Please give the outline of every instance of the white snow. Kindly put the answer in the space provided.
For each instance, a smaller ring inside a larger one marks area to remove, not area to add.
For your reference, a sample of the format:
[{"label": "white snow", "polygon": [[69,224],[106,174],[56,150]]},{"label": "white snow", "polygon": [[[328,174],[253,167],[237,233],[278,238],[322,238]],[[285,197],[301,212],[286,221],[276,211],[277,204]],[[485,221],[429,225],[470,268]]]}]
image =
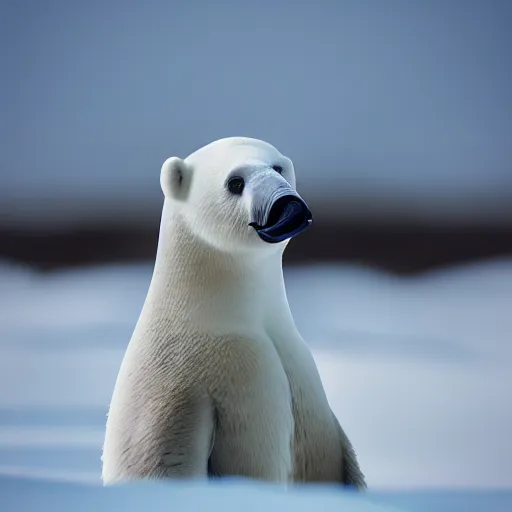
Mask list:
[{"label": "white snow", "polygon": [[[512,314],[512,260],[496,260],[440,271],[414,278],[402,278],[352,266],[291,267],[286,273],[288,295],[299,328],[313,350],[331,405],[354,444],[375,499],[379,503],[379,491],[430,489],[492,489],[512,487],[512,445],[509,441],[512,428]],[[0,476],[0,487],[12,488],[10,474],[20,486],[21,476],[99,484],[100,456],[106,411],[121,358],[143,302],[151,274],[151,265],[110,266],[43,274],[3,263],[0,267]],[[302,510],[298,505],[338,511],[346,498],[334,489],[287,497],[266,489],[256,491],[265,499],[265,508],[280,507]],[[127,491],[127,496],[153,496],[156,504],[167,491],[183,500],[210,500],[210,493],[219,493],[235,507],[238,490],[207,488],[198,493],[180,489]],[[83,501],[101,499],[92,491],[71,487],[57,499],[82,501],[82,493],[94,493]],[[248,498],[251,489],[239,492],[248,499],[243,508],[258,507],[258,498]],[[400,506],[409,509],[409,502],[402,495],[393,497]],[[349,510],[374,510],[373,505],[359,509],[347,504]],[[38,489],[33,496],[51,491]]]},{"label": "white snow", "polygon": [[[120,510],[125,511],[151,511],[155,510],[233,512],[244,511],[248,512],[257,511],[282,512],[286,510],[301,511],[321,510],[327,512],[344,510],[356,512],[404,512],[409,509],[381,504],[378,499],[347,492],[343,493],[329,488],[301,490],[289,492],[274,487],[257,484],[248,484],[235,481],[219,485],[210,485],[191,483],[180,485],[158,485],[138,484],[120,488],[102,488],[86,486],[56,484],[19,480],[13,486],[12,479],[0,479],[0,488],[3,503],[9,507],[6,512],[41,510],[41,504],[51,505],[51,509],[42,510],[83,512]],[[21,487],[21,494],[17,487]]]}]

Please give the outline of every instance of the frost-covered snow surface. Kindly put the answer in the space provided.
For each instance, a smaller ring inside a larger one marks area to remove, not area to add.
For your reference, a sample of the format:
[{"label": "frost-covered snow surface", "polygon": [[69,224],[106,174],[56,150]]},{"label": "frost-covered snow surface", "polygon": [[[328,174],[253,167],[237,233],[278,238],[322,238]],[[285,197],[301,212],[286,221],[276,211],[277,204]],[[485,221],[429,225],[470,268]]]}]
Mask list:
[{"label": "frost-covered snow surface", "polygon": [[282,489],[256,484],[245,484],[235,481],[225,484],[207,485],[190,484],[146,485],[134,484],[120,488],[103,488],[24,479],[0,478],[0,492],[3,504],[7,503],[9,508],[7,512],[37,510],[85,512],[108,511],[136,512],[157,511],[173,511],[254,512],[263,512],[304,511],[319,510],[327,512],[351,511],[358,512],[383,512],[404,511],[409,509],[394,506],[390,503],[380,504],[379,499],[367,496],[359,496],[354,493],[343,493],[330,489],[313,489],[306,491],[287,492]]},{"label": "frost-covered snow surface", "polygon": [[28,478],[0,477],[0,495],[2,499],[2,512],[13,512],[47,511],[56,512],[114,512],[168,511],[255,512],[309,512],[313,511],[331,512],[510,512],[512,503],[512,492],[499,491],[474,493],[470,492],[386,493],[370,493],[362,495],[327,487],[305,488],[287,491],[266,485],[236,481],[212,485],[186,483],[160,485],[139,483],[115,488],[104,488]]},{"label": "frost-covered snow surface", "polygon": [[[332,407],[355,445],[371,491],[365,499],[333,489],[303,490],[283,493],[272,488],[236,483],[197,489],[197,485],[129,488],[105,491],[99,487],[100,458],[105,416],[119,365],[144,299],[152,270],[150,265],[105,267],[41,274],[2,263],[0,270],[0,494],[11,510],[31,510],[44,505],[50,510],[99,510],[102,502],[111,511],[116,503],[128,511],[146,505],[196,509],[222,500],[222,511],[243,509],[300,510],[314,506],[324,510],[381,510],[384,504],[407,510],[457,510],[512,510],[511,493],[480,494],[485,489],[512,488],[512,408],[512,259],[470,265],[406,279],[350,266],[293,268],[285,271],[289,298],[299,329],[312,348]],[[472,489],[480,492],[453,494],[452,489]]]}]

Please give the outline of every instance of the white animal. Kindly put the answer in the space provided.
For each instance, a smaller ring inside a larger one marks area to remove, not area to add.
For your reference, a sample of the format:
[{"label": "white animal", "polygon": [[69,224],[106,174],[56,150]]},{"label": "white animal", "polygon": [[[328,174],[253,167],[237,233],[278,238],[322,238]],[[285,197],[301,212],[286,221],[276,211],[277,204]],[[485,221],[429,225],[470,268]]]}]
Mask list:
[{"label": "white animal", "polygon": [[286,297],[282,268],[282,254],[290,238],[311,224],[311,212],[296,190],[293,163],[266,142],[247,138],[226,138],[203,147],[185,159],[169,158],[161,169],[161,184],[165,197],[154,273],[144,305],[120,369],[108,416],[103,455],[103,480],[105,484],[140,478],[235,476],[278,482],[336,482],[361,488],[366,486],[351,445],[330,408],[314,360],[296,328]]}]

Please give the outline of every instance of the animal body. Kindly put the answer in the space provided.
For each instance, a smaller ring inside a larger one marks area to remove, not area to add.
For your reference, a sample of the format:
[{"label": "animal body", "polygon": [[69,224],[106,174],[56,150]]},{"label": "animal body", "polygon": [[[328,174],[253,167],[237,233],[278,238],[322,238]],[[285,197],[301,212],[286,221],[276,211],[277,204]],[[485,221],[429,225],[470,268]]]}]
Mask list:
[{"label": "animal body", "polygon": [[365,482],[352,446],[330,408],[312,355],[296,328],[286,297],[281,258],[288,241],[308,227],[312,219],[310,210],[296,190],[293,163],[270,144],[254,139],[236,137],[220,140],[203,147],[184,160],[173,156],[162,165],[160,182],[165,197],[154,272],[143,308],[121,365],[110,406],[103,453],[103,482],[109,484],[132,479],[229,476],[245,477],[274,482],[332,482],[364,488]]}]

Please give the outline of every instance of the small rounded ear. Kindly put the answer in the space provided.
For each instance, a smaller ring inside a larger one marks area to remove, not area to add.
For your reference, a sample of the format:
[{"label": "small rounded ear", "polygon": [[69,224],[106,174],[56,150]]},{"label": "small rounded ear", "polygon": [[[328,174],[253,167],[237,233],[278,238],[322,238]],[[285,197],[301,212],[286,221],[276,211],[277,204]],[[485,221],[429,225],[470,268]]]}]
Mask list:
[{"label": "small rounded ear", "polygon": [[161,187],[165,197],[183,201],[186,200],[190,188],[192,173],[190,166],[185,163],[185,161],[177,157],[171,157],[164,162],[161,171],[160,179]]}]

